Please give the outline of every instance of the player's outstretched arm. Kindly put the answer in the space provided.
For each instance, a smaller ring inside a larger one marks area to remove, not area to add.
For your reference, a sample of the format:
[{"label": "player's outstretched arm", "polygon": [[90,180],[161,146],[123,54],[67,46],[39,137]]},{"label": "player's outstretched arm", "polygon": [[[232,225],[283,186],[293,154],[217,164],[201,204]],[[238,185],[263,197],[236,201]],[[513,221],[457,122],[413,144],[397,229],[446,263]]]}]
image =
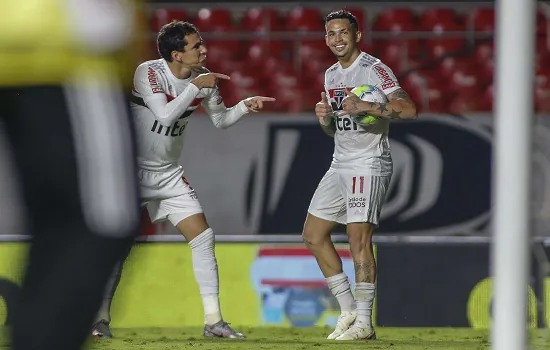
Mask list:
[{"label": "player's outstretched arm", "polygon": [[346,90],[347,97],[343,103],[343,110],[348,114],[368,113],[383,118],[401,120],[413,120],[417,118],[417,113],[415,103],[410,98],[408,94],[401,88],[400,88],[387,95],[388,101],[387,103],[378,103],[362,101],[358,96],[347,91]]},{"label": "player's outstretched arm", "polygon": [[258,112],[264,108],[264,102],[274,102],[276,98],[260,96],[250,97],[241,101],[233,107],[229,108],[226,107],[221,96],[220,97],[218,89],[213,89],[212,92],[203,103],[203,106],[217,128],[224,129],[230,127],[236,123],[246,114],[250,112]]}]

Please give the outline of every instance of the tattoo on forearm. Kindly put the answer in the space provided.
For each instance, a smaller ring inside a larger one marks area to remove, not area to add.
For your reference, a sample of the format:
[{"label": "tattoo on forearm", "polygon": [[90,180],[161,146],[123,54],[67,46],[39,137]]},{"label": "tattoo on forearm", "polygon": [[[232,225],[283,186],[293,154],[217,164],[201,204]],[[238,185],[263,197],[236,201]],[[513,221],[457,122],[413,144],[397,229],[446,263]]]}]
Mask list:
[{"label": "tattoo on forearm", "polygon": [[388,110],[386,106],[386,103],[379,104],[379,107],[376,109],[378,110],[382,113],[385,112],[389,111]]},{"label": "tattoo on forearm", "polygon": [[372,260],[354,262],[356,278],[356,282],[361,282],[374,283],[376,278],[376,264],[374,258],[370,259]]},{"label": "tattoo on forearm", "polygon": [[394,109],[392,109],[392,111],[389,115],[388,114],[389,118],[394,119],[401,119],[401,117],[402,111],[397,111]]},{"label": "tattoo on forearm", "polygon": [[[336,132],[336,126],[333,120],[329,120],[333,118],[328,119],[329,123],[328,125],[322,125],[321,123],[321,126],[324,132],[328,135],[332,137],[334,137],[334,136]],[[327,120],[326,118],[325,120]]]},{"label": "tattoo on forearm", "polygon": [[389,97],[392,99],[404,99],[409,100],[410,98],[408,94],[402,89],[400,89],[392,93],[391,93]]}]

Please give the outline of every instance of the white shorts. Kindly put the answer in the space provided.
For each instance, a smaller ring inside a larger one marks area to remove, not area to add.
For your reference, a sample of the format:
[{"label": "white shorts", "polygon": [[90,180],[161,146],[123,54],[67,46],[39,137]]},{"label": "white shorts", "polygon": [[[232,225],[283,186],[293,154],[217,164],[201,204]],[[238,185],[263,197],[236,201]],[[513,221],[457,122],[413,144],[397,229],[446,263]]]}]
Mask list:
[{"label": "white shorts", "polygon": [[322,219],[343,224],[359,222],[365,222],[378,226],[381,209],[385,200],[386,193],[389,187],[391,176],[379,176],[355,174],[345,174],[329,169],[320,182],[314,194],[309,207],[308,212],[313,215]]},{"label": "white shorts", "polygon": [[194,214],[203,213],[203,210],[196,193],[184,176],[184,172],[182,167],[179,166],[167,171],[157,172],[140,169],[138,173],[140,184],[142,207],[146,206],[152,222],[154,223],[159,221],[168,220],[175,226],[184,219]]}]

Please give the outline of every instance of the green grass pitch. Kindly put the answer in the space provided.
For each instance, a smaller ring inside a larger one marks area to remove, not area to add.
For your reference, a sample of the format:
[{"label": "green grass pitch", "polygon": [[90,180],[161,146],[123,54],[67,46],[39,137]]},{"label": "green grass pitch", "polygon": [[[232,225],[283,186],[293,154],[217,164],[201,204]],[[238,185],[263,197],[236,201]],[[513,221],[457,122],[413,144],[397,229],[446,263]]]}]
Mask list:
[{"label": "green grass pitch", "polygon": [[[325,339],[331,330],[320,328],[236,328],[248,334],[248,339],[244,340],[220,339],[206,339],[202,337],[200,328],[171,329],[113,329],[116,339],[92,341],[90,348],[94,350],[123,350],[138,349],[165,350],[176,349],[213,350],[230,349],[253,350],[286,350],[294,349],[298,350],[311,349],[317,350],[332,349],[370,349],[415,350],[423,349],[454,350],[467,349],[471,350],[484,349],[490,349],[489,332],[480,330],[449,328],[377,328],[378,340],[345,342],[329,341]],[[550,330],[536,330],[531,333],[531,339],[532,349],[550,349]]]}]

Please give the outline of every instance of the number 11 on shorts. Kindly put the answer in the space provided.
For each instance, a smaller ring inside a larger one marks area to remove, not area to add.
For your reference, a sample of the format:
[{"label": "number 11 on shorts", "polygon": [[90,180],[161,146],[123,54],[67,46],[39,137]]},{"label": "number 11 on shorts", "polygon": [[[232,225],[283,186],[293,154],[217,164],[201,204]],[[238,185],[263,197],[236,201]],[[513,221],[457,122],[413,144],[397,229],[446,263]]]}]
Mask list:
[{"label": "number 11 on shorts", "polygon": [[[364,176],[359,176],[361,177],[353,177],[352,180],[352,194],[355,194],[357,188],[359,194],[364,192]],[[357,187],[357,182],[359,182],[358,186],[358,190]],[[360,179],[359,180],[359,181],[356,180]]]}]

